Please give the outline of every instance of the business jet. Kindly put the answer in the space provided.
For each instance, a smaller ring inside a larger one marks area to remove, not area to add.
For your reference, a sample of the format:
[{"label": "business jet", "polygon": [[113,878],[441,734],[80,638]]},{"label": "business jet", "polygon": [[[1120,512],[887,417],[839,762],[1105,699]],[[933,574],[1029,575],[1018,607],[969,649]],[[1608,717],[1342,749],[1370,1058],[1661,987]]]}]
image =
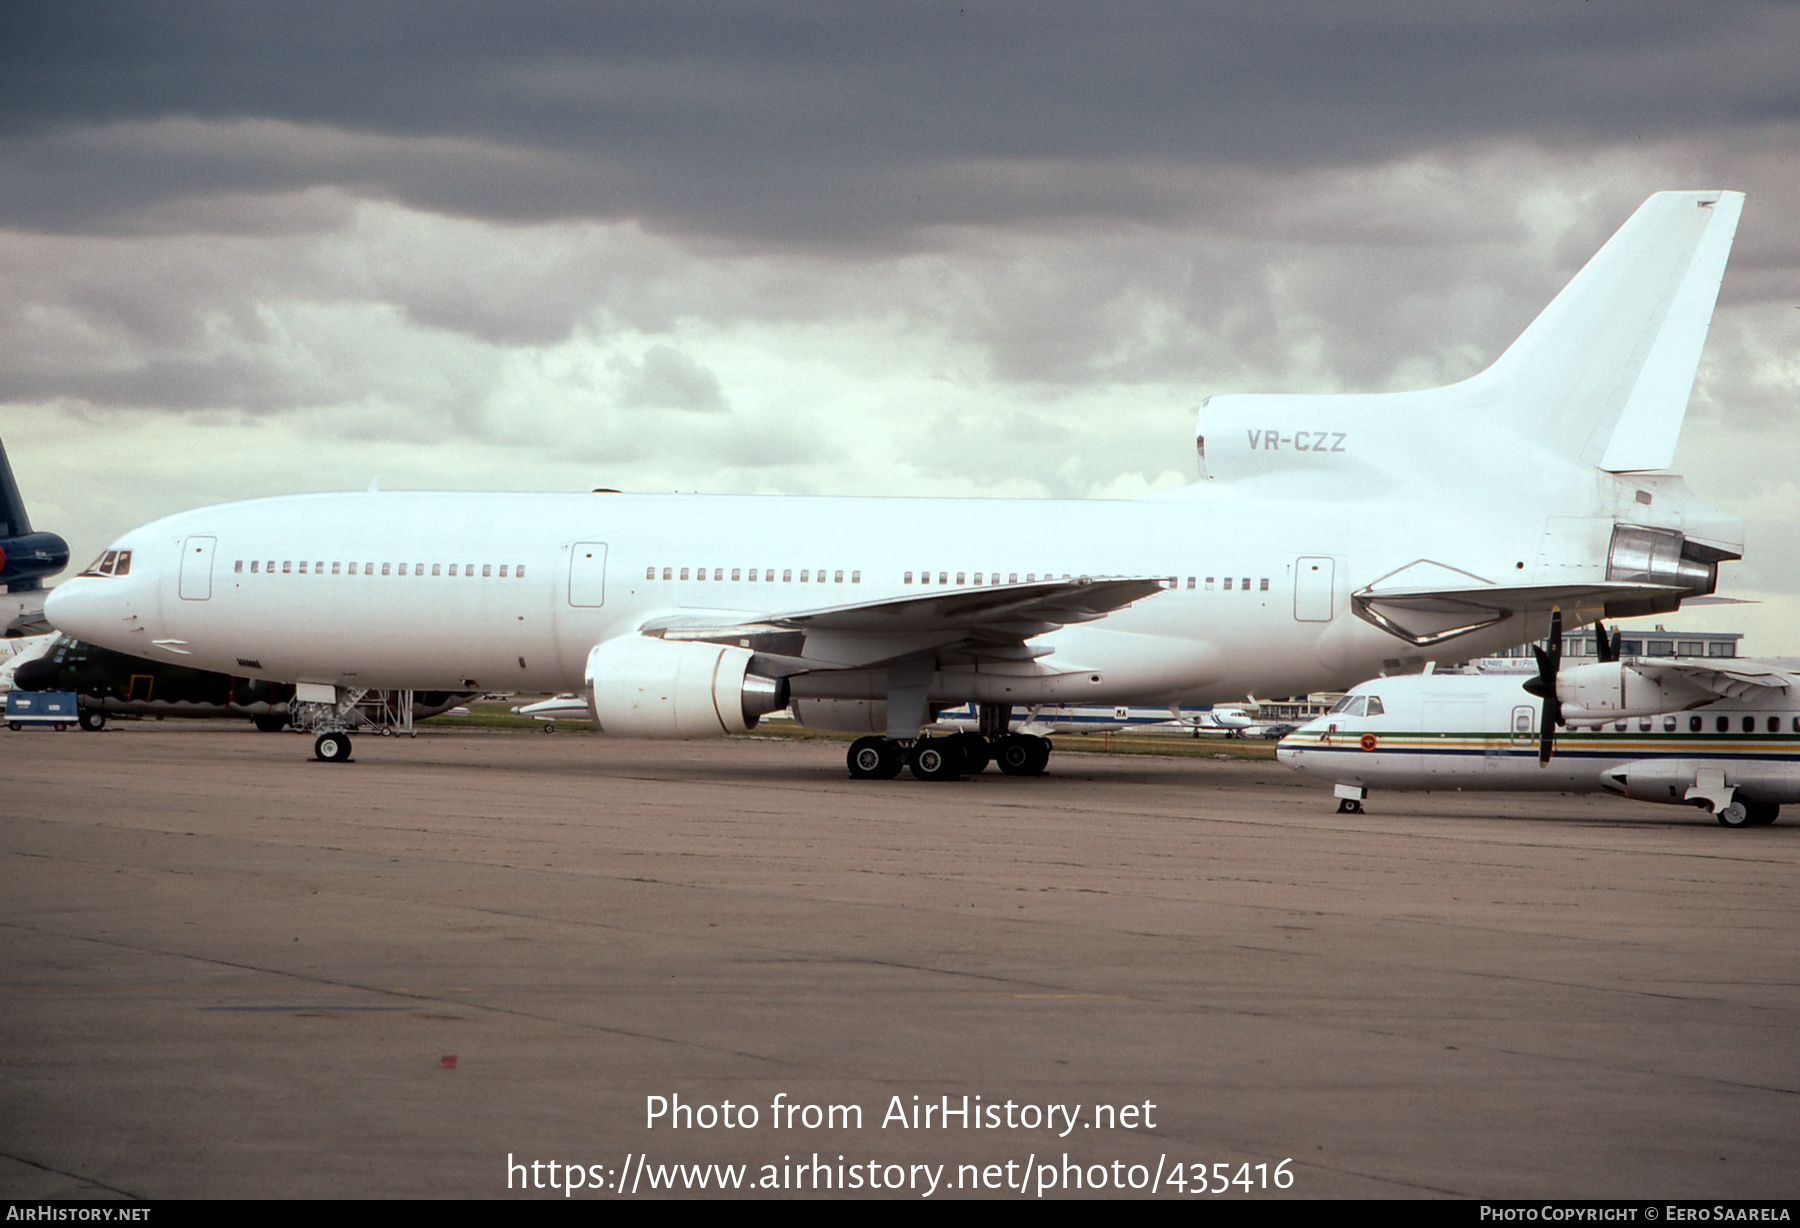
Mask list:
[{"label": "business jet", "polygon": [[[50,621],[80,639],[125,652],[296,685],[298,700],[327,710],[362,688],[408,685],[451,691],[581,692],[597,729],[622,737],[697,738],[744,732],[765,714],[812,700],[810,722],[866,732],[847,752],[853,777],[957,779],[968,764],[949,739],[920,735],[937,711],[977,703],[981,737],[1004,772],[1042,772],[1049,741],[1010,729],[1013,710],[1034,705],[1195,705],[1329,689],[1542,638],[1555,605],[1577,626],[1601,617],[1664,611],[1715,589],[1719,563],[1742,557],[1742,523],[1698,500],[1669,466],[1743,202],[1738,192],[1682,191],[1651,196],[1489,369],[1454,386],[1396,394],[1211,396],[1198,409],[1199,482],[1169,494],[1127,501],[361,492],[267,498],[180,513],[129,532],[49,597]],[[320,758],[348,757],[341,734],[315,744]]]},{"label": "business jet", "polygon": [[[1696,806],[1714,814],[1721,825],[1736,828],[1773,824],[1782,804],[1800,803],[1800,673],[1791,662],[1677,660],[1658,657],[1579,667],[1589,678],[1563,685],[1568,703],[1526,688],[1539,678],[1519,675],[1443,674],[1380,678],[1356,686],[1330,711],[1280,741],[1276,757],[1301,773],[1332,782],[1341,812],[1360,813],[1371,790],[1410,791],[1461,790],[1607,792],[1635,800]],[[1555,734],[1559,719],[1568,730]],[[1577,704],[1578,692],[1591,706]]]},{"label": "business jet", "polygon": [[40,635],[51,630],[43,615],[45,596],[43,580],[64,570],[70,557],[67,543],[55,533],[34,532],[4,449],[0,443],[0,588],[0,637],[16,638]]}]

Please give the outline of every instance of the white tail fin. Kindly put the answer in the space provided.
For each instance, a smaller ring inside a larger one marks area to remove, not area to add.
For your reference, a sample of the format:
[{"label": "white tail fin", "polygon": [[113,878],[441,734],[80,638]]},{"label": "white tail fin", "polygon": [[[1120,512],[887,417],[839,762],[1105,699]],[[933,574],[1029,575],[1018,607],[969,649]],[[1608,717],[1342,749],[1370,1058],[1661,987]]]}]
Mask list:
[{"label": "white tail fin", "polygon": [[1300,476],[1305,490],[1321,492],[1335,479],[1347,487],[1378,473],[1401,477],[1435,471],[1437,458],[1454,453],[1476,429],[1491,469],[1506,462],[1535,467],[1549,456],[1618,473],[1660,469],[1670,466],[1744,198],[1734,191],[1661,192],[1647,200],[1491,367],[1461,384],[1404,394],[1241,394],[1210,397],[1198,412],[1202,476],[1227,479],[1281,475]]},{"label": "white tail fin", "polygon": [[1470,383],[1504,396],[1514,424],[1554,451],[1615,472],[1668,468],[1672,459],[1744,199],[1740,192],[1659,192],[1643,204],[1489,370]]}]

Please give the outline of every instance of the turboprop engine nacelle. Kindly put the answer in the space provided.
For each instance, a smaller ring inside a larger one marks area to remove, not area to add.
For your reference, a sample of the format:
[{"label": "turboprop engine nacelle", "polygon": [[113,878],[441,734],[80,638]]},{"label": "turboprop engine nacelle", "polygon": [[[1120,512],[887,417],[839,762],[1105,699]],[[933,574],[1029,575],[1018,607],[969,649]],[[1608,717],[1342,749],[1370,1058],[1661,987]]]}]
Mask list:
[{"label": "turboprop engine nacelle", "polygon": [[1676,675],[1645,672],[1628,663],[1612,662],[1591,664],[1562,670],[1557,678],[1557,696],[1561,704],[1563,721],[1602,720],[1678,711],[1718,699],[1718,695]]},{"label": "turboprop engine nacelle", "polygon": [[693,739],[745,732],[756,725],[761,715],[779,710],[789,703],[786,679],[770,678],[749,672],[753,654],[746,648],[694,642],[676,642],[631,635],[602,642],[589,652],[585,674],[590,709],[597,729],[612,736],[669,739]]}]

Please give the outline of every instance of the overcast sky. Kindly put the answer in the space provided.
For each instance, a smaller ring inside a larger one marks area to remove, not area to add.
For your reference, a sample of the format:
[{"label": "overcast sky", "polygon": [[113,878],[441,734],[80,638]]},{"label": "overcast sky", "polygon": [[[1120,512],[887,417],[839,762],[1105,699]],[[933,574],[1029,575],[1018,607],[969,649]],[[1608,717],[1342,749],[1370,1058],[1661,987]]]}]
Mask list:
[{"label": "overcast sky", "polygon": [[0,430],[36,525],[66,535],[79,563],[134,525],[189,506],[288,491],[383,487],[1079,496],[1132,495],[1193,479],[1193,408],[1209,392],[1415,389],[1483,368],[1652,190],[1724,186],[1750,194],[1676,464],[1703,497],[1746,518],[1748,558],[1725,567],[1721,590],[1762,604],[1671,616],[1671,625],[1749,630],[1751,651],[1800,654],[1800,10],[1791,5],[1597,0],[1281,4],[128,4],[10,1],[0,8]]}]

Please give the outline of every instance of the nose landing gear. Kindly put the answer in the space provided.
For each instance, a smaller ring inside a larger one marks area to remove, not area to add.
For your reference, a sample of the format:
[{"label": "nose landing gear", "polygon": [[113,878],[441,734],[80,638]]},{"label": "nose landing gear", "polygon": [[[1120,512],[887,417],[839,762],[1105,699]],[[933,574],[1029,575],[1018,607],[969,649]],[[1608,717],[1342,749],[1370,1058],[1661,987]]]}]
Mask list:
[{"label": "nose landing gear", "polygon": [[314,749],[315,757],[318,761],[332,763],[350,762],[351,741],[348,735],[340,732],[329,732],[320,735],[316,740]]}]

